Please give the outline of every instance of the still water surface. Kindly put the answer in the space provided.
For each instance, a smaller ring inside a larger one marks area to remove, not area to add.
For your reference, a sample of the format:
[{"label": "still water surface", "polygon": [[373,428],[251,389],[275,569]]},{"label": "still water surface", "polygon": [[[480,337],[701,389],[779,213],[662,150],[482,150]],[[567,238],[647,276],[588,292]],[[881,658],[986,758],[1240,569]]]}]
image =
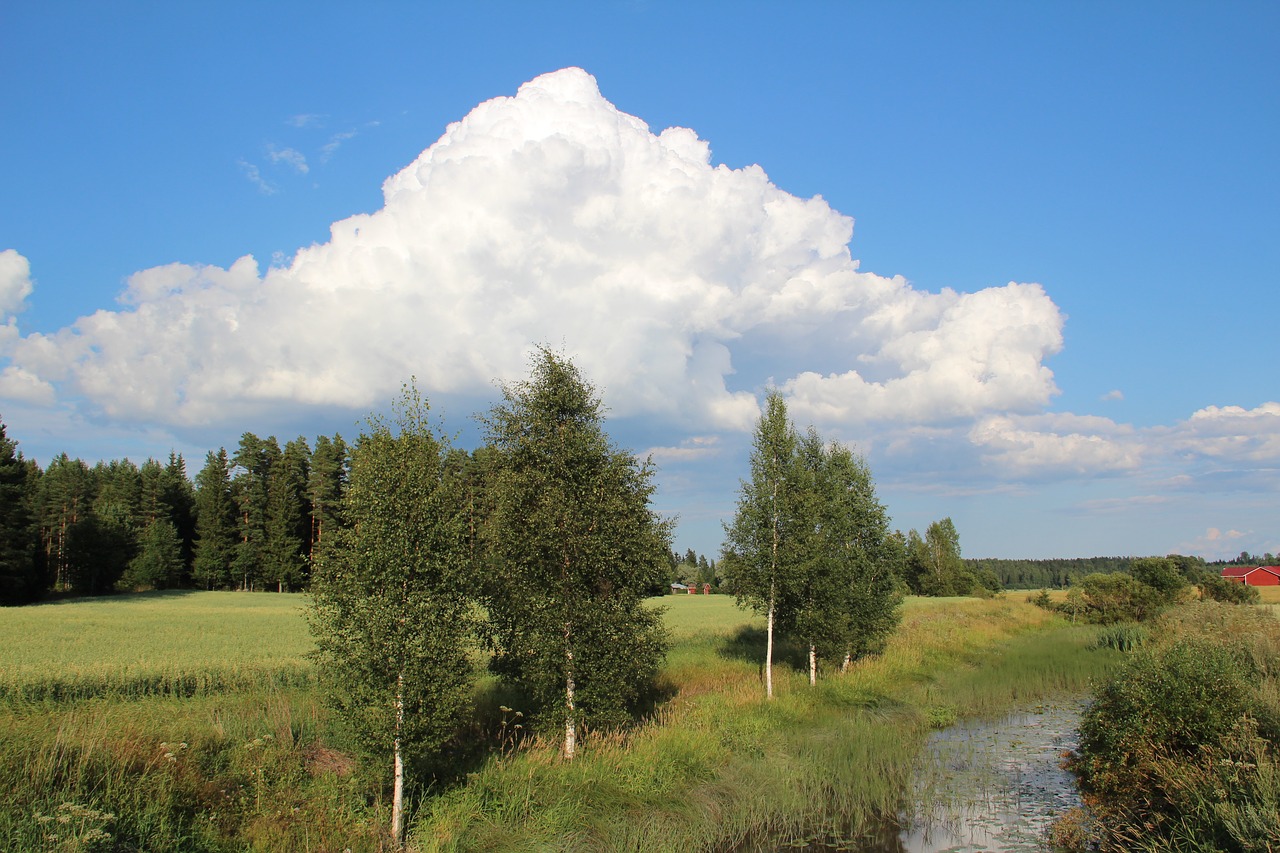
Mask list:
[{"label": "still water surface", "polygon": [[[1081,802],[1072,776],[1060,767],[1064,754],[1077,746],[1077,731],[1084,705],[1080,700],[1041,705],[999,719],[964,722],[933,734],[921,754],[915,774],[915,809],[891,822],[873,837],[841,839],[811,837],[780,839],[763,849],[817,853],[848,851],[855,853],[1028,853],[1045,850],[1044,839],[1048,827],[1057,816]],[[920,803],[933,804],[927,810]]]},{"label": "still water surface", "polygon": [[917,776],[919,800],[935,803],[930,811],[906,819],[899,849],[905,853],[1018,853],[1041,850],[1048,827],[1059,814],[1081,803],[1073,777],[1059,766],[1065,753],[1077,747],[1077,732],[1083,707],[1078,701],[1040,706],[999,720],[966,722],[934,734],[926,747]]}]

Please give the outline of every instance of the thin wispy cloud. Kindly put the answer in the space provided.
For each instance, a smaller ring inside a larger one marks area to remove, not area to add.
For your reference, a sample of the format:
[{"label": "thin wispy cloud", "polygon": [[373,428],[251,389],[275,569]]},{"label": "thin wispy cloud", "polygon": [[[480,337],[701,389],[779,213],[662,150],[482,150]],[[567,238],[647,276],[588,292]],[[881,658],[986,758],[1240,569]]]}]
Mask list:
[{"label": "thin wispy cloud", "polygon": [[267,148],[267,155],[273,164],[283,164],[290,167],[300,174],[308,174],[309,168],[305,156],[292,147],[278,148],[271,144]]},{"label": "thin wispy cloud", "polygon": [[278,192],[278,188],[264,178],[259,167],[255,164],[242,159],[238,159],[237,163],[246,179],[258,189],[263,195],[272,195]]},{"label": "thin wispy cloud", "polygon": [[328,142],[321,146],[321,152],[320,156],[321,162],[327,162],[336,153],[343,143],[357,136],[358,132],[354,130],[344,132],[335,134],[331,136]]},{"label": "thin wispy cloud", "polygon": [[292,127],[299,128],[317,127],[322,126],[326,117],[322,114],[315,114],[306,113],[290,116],[284,122]]}]

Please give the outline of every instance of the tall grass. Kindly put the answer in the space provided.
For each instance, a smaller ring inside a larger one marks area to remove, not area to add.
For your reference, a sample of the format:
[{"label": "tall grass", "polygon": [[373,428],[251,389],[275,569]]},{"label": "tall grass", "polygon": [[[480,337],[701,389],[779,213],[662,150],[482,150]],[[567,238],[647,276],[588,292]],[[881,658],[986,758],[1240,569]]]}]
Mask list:
[{"label": "tall grass", "polygon": [[0,850],[143,849],[161,851],[240,850],[266,839],[261,849],[330,849],[333,837],[373,838],[365,797],[352,776],[323,771],[335,759],[319,745],[332,738],[312,690],[311,640],[301,612],[306,600],[299,596],[201,592],[155,593],[0,609]]}]

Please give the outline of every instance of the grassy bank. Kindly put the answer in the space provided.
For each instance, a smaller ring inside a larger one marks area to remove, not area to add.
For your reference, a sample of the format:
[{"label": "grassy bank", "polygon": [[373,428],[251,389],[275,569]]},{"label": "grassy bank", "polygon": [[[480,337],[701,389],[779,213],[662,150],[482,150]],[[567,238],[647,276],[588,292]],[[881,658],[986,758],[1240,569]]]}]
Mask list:
[{"label": "grassy bank", "polygon": [[[478,722],[460,735],[456,760],[465,775],[427,792],[417,806],[411,841],[418,850],[746,850],[764,839],[873,833],[899,805],[916,751],[929,729],[966,716],[994,713],[1056,693],[1080,693],[1114,658],[1083,649],[1093,633],[1018,600],[911,599],[887,653],[808,687],[801,650],[783,646],[775,702],[762,700],[763,625],[721,596],[685,596],[663,599],[673,640],[656,705],[628,734],[589,735],[579,760],[565,765],[552,746],[530,738],[515,750],[499,706],[515,702],[483,680],[477,690]],[[385,820],[378,779],[352,761],[311,688],[302,597],[261,594],[191,593],[132,596],[0,610],[4,700],[0,702],[0,849],[112,849],[92,840],[98,831],[146,850],[378,850]],[[204,673],[196,689],[181,686],[190,673]]]},{"label": "grassy bank", "polygon": [[807,685],[799,649],[781,649],[797,666],[782,669],[776,701],[763,701],[759,669],[763,640],[759,625],[719,599],[668,599],[668,619],[675,640],[666,674],[675,696],[627,738],[601,737],[572,765],[559,761],[550,745],[539,744],[488,763],[462,786],[424,804],[413,832],[414,843],[421,850],[723,850],[776,849],[778,842],[820,837],[849,841],[876,837],[901,805],[915,754],[930,729],[967,716],[996,713],[1055,694],[1082,692],[1115,662],[1110,654],[1084,651],[1094,630],[1069,627],[1049,614],[1021,602],[962,599],[908,600],[902,627],[882,657],[860,662],[848,673],[829,676],[815,690]]}]

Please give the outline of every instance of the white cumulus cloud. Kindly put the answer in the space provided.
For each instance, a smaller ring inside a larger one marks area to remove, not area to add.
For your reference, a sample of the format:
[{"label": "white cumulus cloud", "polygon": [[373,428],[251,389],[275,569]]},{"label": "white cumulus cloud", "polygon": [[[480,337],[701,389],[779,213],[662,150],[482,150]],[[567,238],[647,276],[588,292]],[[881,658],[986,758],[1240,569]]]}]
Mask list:
[{"label": "white cumulus cloud", "polygon": [[1140,465],[1145,455],[1144,446],[1131,428],[1116,424],[1104,418],[1063,414],[1046,414],[1026,417],[1006,416],[989,416],[976,423],[969,432],[969,440],[981,450],[986,463],[995,466],[1003,474],[1021,478],[1065,473],[1095,475],[1131,471]]},{"label": "white cumulus cloud", "polygon": [[[483,102],[383,186],[384,207],[334,223],[329,241],[298,251],[289,267],[262,270],[249,255],[227,268],[172,263],[132,275],[117,310],[100,310],[53,334],[28,336],[11,344],[12,367],[117,419],[174,424],[232,423],[255,406],[324,405],[363,409],[389,398],[410,373],[427,393],[489,394],[494,380],[521,377],[531,345],[563,347],[601,389],[614,415],[658,415],[693,430],[750,429],[758,413],[757,392],[772,380],[789,395],[797,421],[843,426],[908,421],[918,428],[1041,409],[1057,390],[1044,360],[1062,348],[1062,314],[1038,284],[1013,284],[970,293],[916,291],[904,279],[862,272],[848,250],[854,223],[820,198],[798,198],[773,185],[758,165],[736,170],[712,163],[710,145],[687,128],[657,132],[607,102],[586,72],[568,68],[525,83],[516,95]],[[1069,456],[998,421],[986,421],[978,443],[1009,459],[1020,445],[1040,457]],[[770,359],[779,351],[804,353],[822,367],[778,375]],[[275,191],[254,165],[241,161],[245,176],[265,192]],[[1127,451],[1097,449],[1106,464],[1123,467]],[[1067,433],[1056,440],[1094,450],[1085,434]],[[299,169],[286,148],[271,156]]]}]

